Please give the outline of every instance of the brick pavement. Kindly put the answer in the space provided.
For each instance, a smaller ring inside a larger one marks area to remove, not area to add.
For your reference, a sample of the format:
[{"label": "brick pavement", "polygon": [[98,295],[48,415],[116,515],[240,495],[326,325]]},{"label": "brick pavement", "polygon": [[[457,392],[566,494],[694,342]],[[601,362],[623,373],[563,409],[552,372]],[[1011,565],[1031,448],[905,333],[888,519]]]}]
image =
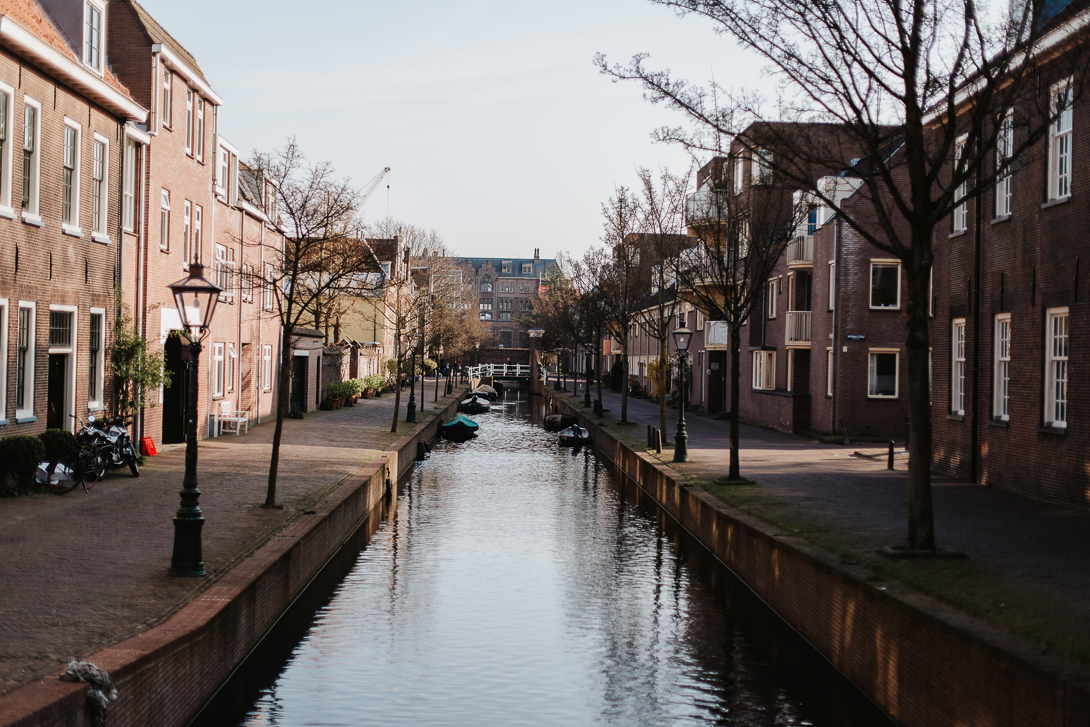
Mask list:
[{"label": "brick pavement", "polygon": [[[1090,524],[1087,510],[1059,507],[947,477],[933,476],[933,499],[938,546],[968,554],[970,561],[890,561],[876,554],[880,547],[905,542],[907,517],[907,458],[898,456],[893,473],[886,470],[886,457],[871,459],[853,456],[855,452],[880,456],[888,450],[884,444],[827,444],[743,424],[740,431],[740,462],[742,475],[755,481],[755,486],[715,486],[715,479],[726,475],[729,463],[729,422],[701,413],[687,412],[689,463],[671,465],[730,504],[837,553],[874,568],[877,574],[918,587],[987,621],[1090,664]],[[630,398],[628,413],[635,426],[615,426],[620,410],[620,394],[604,393],[605,421],[640,447],[645,442],[646,424],[658,425],[658,405],[652,401]],[[670,412],[667,438],[673,440],[677,410]],[[669,463],[673,450],[666,449],[662,458]],[[581,393],[573,402],[578,407],[583,399]]]},{"label": "brick pavement", "polygon": [[[171,446],[148,460],[138,479],[130,477],[127,468],[108,475],[87,494],[79,488],[61,497],[48,493],[0,501],[0,559],[3,585],[0,598],[0,695],[59,668],[71,657],[82,657],[159,624],[308,508],[324,494],[412,428],[402,423],[398,436],[389,432],[394,398],[388,394],[378,399],[362,400],[354,407],[308,414],[306,419],[285,421],[278,482],[278,502],[284,510],[262,510],[275,420],[269,420],[241,437],[230,435],[200,442],[198,476],[204,518],[203,555],[208,576],[201,579],[178,579],[166,575],[171,556],[174,514],[178,508],[184,462],[184,445]],[[433,410],[431,389],[426,398],[427,414]]]}]

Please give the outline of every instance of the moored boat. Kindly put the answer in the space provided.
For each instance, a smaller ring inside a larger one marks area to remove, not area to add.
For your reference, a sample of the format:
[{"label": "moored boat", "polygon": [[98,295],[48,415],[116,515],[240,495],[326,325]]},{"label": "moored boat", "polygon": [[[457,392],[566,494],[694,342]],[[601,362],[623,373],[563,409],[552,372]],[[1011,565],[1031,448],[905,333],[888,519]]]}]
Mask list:
[{"label": "moored boat", "polygon": [[558,441],[561,446],[573,446],[590,443],[592,441],[589,431],[577,425],[573,425],[558,432]]},{"label": "moored boat", "polygon": [[454,418],[447,422],[439,426],[440,434],[445,438],[457,442],[463,442],[475,436],[479,427],[478,423],[466,417],[461,414],[457,414]]}]

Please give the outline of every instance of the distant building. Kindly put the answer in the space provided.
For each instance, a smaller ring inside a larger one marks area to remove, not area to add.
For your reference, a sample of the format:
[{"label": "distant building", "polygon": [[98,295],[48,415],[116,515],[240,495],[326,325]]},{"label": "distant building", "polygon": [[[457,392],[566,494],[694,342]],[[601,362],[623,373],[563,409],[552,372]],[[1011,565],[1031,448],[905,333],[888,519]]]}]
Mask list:
[{"label": "distant building", "polygon": [[553,259],[540,259],[540,250],[535,247],[533,259],[460,257],[456,259],[472,281],[477,292],[478,311],[481,321],[491,325],[494,336],[494,346],[498,348],[529,348],[528,332],[519,324],[519,320],[530,313],[533,298],[547,273],[556,264]]}]

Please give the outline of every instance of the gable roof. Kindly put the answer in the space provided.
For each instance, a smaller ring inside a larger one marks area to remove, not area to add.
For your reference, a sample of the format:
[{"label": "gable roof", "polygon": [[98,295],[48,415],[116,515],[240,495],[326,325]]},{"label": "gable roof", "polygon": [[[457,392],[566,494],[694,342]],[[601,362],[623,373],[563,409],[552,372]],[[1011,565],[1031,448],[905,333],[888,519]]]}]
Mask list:
[{"label": "gable roof", "polygon": [[157,43],[167,47],[170,52],[184,62],[204,83],[208,83],[194,56],[164,28],[135,0],[119,0],[131,8],[136,18],[143,28],[147,36],[152,43]]}]

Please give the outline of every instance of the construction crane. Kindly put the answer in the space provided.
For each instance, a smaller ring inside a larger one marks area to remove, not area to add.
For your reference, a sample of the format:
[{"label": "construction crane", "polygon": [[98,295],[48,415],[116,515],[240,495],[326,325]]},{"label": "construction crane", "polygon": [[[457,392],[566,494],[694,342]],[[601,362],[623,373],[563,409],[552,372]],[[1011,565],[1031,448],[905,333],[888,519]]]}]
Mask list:
[{"label": "construction crane", "polygon": [[382,171],[373,178],[366,188],[360,201],[359,206],[361,209],[390,170],[390,167],[385,167]]}]

